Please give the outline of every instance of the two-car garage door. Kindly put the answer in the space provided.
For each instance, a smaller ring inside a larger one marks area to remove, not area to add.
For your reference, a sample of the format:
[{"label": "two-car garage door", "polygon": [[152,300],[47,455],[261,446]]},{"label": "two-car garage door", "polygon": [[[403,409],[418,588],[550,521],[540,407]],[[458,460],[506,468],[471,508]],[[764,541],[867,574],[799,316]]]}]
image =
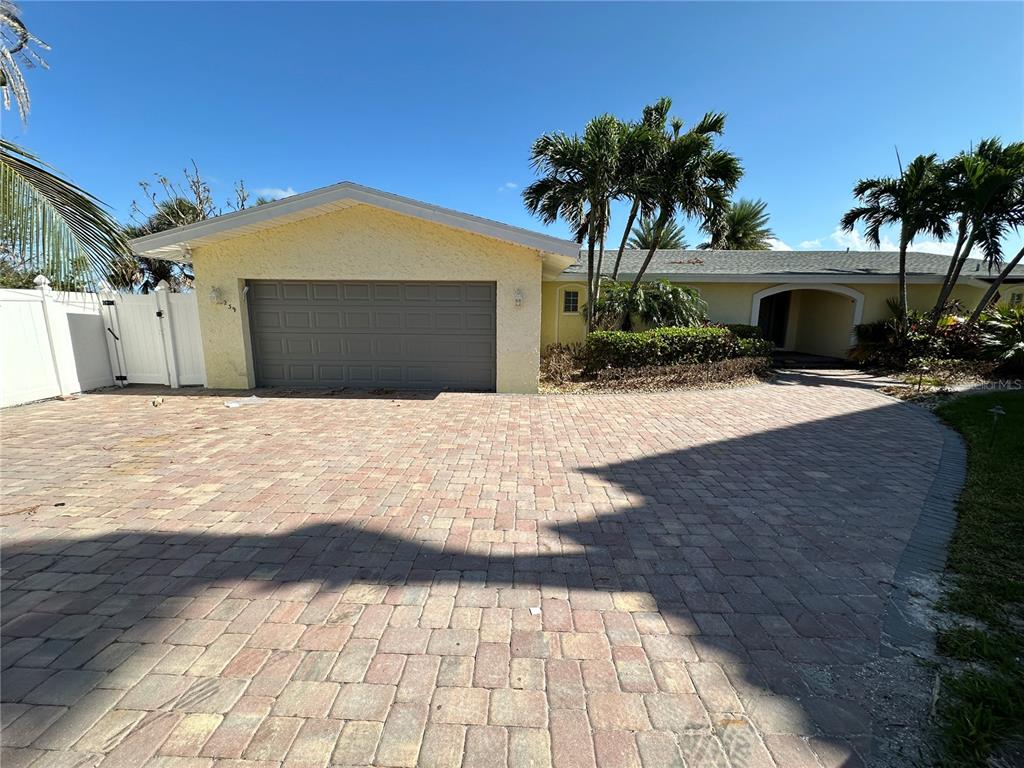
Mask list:
[{"label": "two-car garage door", "polygon": [[248,283],[250,329],[257,384],[265,386],[494,390],[496,380],[495,283],[477,282],[305,281],[254,281]]}]

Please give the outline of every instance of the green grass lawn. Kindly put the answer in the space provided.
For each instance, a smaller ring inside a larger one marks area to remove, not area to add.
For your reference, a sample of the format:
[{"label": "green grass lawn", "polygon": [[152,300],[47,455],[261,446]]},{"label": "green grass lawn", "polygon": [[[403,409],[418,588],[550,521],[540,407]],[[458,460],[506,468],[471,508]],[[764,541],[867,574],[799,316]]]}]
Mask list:
[{"label": "green grass lawn", "polygon": [[[964,663],[961,671],[944,675],[938,709],[942,722],[941,764],[951,766],[983,766],[990,755],[999,753],[1000,745],[1024,737],[1024,391],[1004,391],[960,398],[942,406],[937,414],[962,434],[968,444],[968,467],[966,484],[958,505],[958,523],[951,544],[947,567],[956,579],[943,607],[955,615],[956,625],[939,633],[938,648],[943,655]],[[989,409],[1002,407],[993,439],[993,415]]]}]

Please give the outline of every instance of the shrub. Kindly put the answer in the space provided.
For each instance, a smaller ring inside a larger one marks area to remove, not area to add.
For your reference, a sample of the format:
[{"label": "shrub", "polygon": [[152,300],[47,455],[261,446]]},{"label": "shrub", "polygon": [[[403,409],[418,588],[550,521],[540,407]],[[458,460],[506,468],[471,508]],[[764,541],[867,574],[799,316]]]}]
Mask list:
[{"label": "shrub", "polygon": [[991,309],[983,318],[981,324],[982,328],[981,341],[987,355],[992,359],[996,360],[1004,367],[1011,370],[1024,370],[1024,307],[1018,306],[1014,307],[999,305]]},{"label": "shrub", "polygon": [[865,365],[896,370],[904,370],[911,360],[922,358],[935,359],[978,359],[981,355],[982,346],[981,331],[976,327],[967,325],[962,317],[951,315],[942,316],[934,329],[926,316],[920,313],[912,313],[908,318],[907,332],[901,339],[896,319],[880,320],[856,326],[857,343],[851,351],[851,358]]},{"label": "shrub", "polygon": [[724,326],[733,333],[738,339],[764,339],[763,331],[759,326],[744,324],[728,324]]},{"label": "shrub", "polygon": [[554,384],[563,384],[571,380],[583,367],[583,346],[579,344],[566,344],[556,343],[548,346],[542,355],[540,369],[541,379]]},{"label": "shrub", "polygon": [[763,377],[769,372],[771,362],[769,358],[740,357],[701,363],[691,363],[661,366],[644,366],[636,368],[606,368],[597,373],[591,387],[597,390],[650,390],[737,383],[757,377]]},{"label": "shrub", "polygon": [[641,366],[707,362],[738,356],[740,350],[737,338],[726,328],[710,326],[677,328],[659,328],[639,332],[617,331],[596,331],[589,334],[585,342],[584,359],[587,370],[594,371],[604,368],[636,368]]},{"label": "shrub", "polygon": [[602,282],[601,295],[595,306],[595,325],[604,329],[618,329],[623,326],[623,318],[627,329],[640,325],[651,327],[680,327],[701,325],[707,322],[707,305],[697,290],[691,287],[673,284],[666,280],[641,282],[636,293],[630,298],[630,283],[620,282]]},{"label": "shrub", "polygon": [[774,350],[774,344],[770,341],[760,338],[748,338],[738,337],[739,356],[746,357],[771,357]]}]

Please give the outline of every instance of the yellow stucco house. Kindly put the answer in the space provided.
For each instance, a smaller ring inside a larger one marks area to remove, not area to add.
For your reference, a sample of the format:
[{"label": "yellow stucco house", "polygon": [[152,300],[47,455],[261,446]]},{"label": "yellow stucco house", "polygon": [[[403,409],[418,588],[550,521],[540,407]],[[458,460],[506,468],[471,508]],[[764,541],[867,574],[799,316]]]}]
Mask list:
[{"label": "yellow stucco house", "polygon": [[[345,182],[132,241],[135,254],[193,263],[208,387],[235,389],[265,386],[484,390],[503,392],[536,392],[540,350],[552,343],[582,341],[586,275],[575,243]],[[761,324],[781,348],[826,355],[845,356],[855,324],[887,316],[886,299],[896,294],[895,253],[664,251],[658,253],[648,272],[651,279],[665,278],[697,287],[706,298],[714,322]],[[933,300],[945,266],[945,257],[911,253],[910,295],[913,306],[924,308]],[[968,303],[982,296],[985,279],[972,262],[956,291]],[[627,251],[621,276],[630,279],[644,254]]]}]

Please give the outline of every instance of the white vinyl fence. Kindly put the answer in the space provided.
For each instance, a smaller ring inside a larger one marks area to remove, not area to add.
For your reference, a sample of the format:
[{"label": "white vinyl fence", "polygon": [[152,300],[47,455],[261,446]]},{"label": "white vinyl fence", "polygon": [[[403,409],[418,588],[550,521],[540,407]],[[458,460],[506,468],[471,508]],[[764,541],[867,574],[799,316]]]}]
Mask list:
[{"label": "white vinyl fence", "polygon": [[93,293],[55,292],[43,280],[37,289],[0,289],[0,408],[107,386],[135,383],[164,384],[172,387],[206,384],[195,294],[175,294],[161,288],[151,294],[143,295],[109,292]]}]

